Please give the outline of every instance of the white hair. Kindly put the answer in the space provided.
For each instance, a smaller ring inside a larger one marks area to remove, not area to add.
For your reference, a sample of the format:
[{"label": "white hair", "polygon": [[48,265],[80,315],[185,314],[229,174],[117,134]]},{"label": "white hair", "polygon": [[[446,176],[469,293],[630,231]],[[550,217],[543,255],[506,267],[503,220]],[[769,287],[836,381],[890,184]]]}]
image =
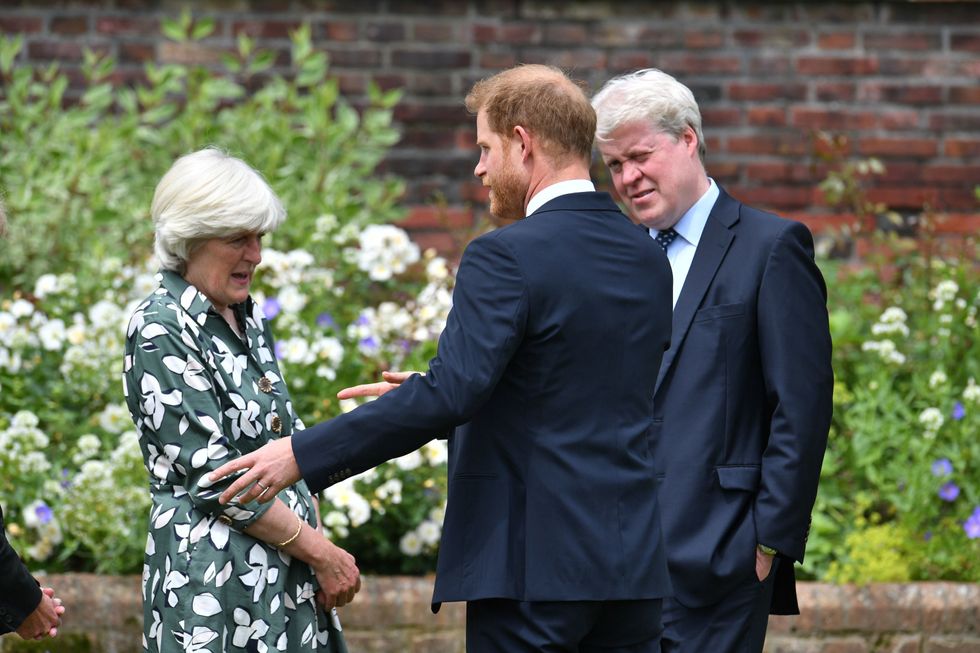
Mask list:
[{"label": "white hair", "polygon": [[697,136],[699,157],[704,164],[706,149],[702,129],[701,113],[691,90],[672,76],[657,69],[649,68],[622,75],[609,80],[592,98],[592,105],[597,115],[596,141],[609,141],[610,134],[625,124],[633,122],[645,122],[657,130],[678,139],[689,126]]},{"label": "white hair", "polygon": [[182,273],[189,256],[196,247],[211,238],[223,238],[245,233],[265,233],[273,231],[285,220],[286,212],[281,202],[260,174],[243,161],[215,148],[210,147],[179,157],[156,186],[151,206],[151,214],[155,227],[155,252],[164,269]]}]

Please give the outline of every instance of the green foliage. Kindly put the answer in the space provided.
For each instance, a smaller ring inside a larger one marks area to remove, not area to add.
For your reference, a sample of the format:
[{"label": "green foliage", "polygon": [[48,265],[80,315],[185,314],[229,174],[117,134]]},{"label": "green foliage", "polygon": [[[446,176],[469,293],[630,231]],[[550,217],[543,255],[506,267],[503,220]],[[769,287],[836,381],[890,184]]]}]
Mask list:
[{"label": "green foliage", "polygon": [[[41,71],[15,65],[22,38],[0,39],[0,188],[10,216],[10,237],[0,245],[0,489],[10,538],[34,569],[132,573],[140,569],[148,519],[147,477],[122,397],[120,378],[126,322],[134,307],[155,288],[149,206],[155,184],[178,156],[212,144],[240,157],[263,173],[290,213],[284,227],[265,239],[264,260],[252,291],[273,323],[278,355],[298,413],[309,425],[351,408],[332,399],[341,387],[378,380],[380,369],[420,369],[431,358],[449,307],[453,277],[443,258],[419,250],[401,229],[385,224],[400,217],[401,181],[376,175],[376,168],[398,136],[390,121],[400,93],[370,88],[368,106],[358,111],[341,98],[337,81],[329,76],[327,57],[313,48],[308,27],[293,34],[292,71],[286,76],[269,74],[274,58],[243,35],[221,74],[200,66],[146,65],[146,83],[130,88],[113,85],[114,61],[86,53],[83,67],[87,82],[78,103],[65,102],[68,80],[54,65]],[[364,571],[430,572],[445,499],[445,444],[436,442],[415,458],[393,463],[333,489],[321,507],[337,543],[355,550]],[[194,20],[188,13],[162,23],[165,35],[187,47],[207,47],[198,41],[214,30],[211,20]]]},{"label": "green foliage", "polygon": [[[822,262],[829,289],[831,328],[834,342],[835,410],[811,531],[806,573],[839,581],[927,580],[932,579],[980,581],[980,408],[980,359],[977,355],[980,273],[977,241],[973,236],[942,247],[934,229],[940,217],[925,213],[917,219],[919,233],[914,240],[889,230],[868,230],[864,219],[846,234],[870,244],[871,253],[859,268],[829,260]],[[860,196],[861,185],[853,180],[842,185],[851,189],[848,207],[870,207]],[[844,177],[864,168],[852,163]],[[879,216],[885,207],[873,207]]]},{"label": "green foliage", "polygon": [[[373,175],[378,164],[399,135],[391,126],[391,111],[400,94],[371,89],[370,106],[360,114],[340,97],[337,80],[329,77],[326,55],[312,49],[307,26],[293,34],[293,79],[267,75],[272,55],[256,51],[247,36],[239,38],[237,55],[224,59],[234,77],[203,68],[171,64],[145,66],[148,83],[119,89],[110,82],[115,62],[86,52],[83,70],[88,83],[79,103],[64,107],[68,79],[53,66],[41,71],[13,65],[23,40],[17,38],[0,40],[0,78],[5,92],[0,104],[0,183],[10,214],[11,232],[0,257],[0,282],[26,289],[56,261],[59,269],[73,270],[84,285],[113,257],[127,264],[139,264],[150,249],[152,226],[148,218],[149,200],[157,181],[177,156],[214,144],[247,161],[263,173],[289,209],[291,218],[269,243],[286,251],[307,241],[305,236],[318,216],[331,213],[343,224],[363,225],[391,221],[401,215],[395,203],[403,187],[399,181]],[[191,44],[214,28],[208,20],[193,24],[186,13],[178,21],[165,21],[166,35]],[[319,257],[335,255],[337,250],[318,252]]]}]

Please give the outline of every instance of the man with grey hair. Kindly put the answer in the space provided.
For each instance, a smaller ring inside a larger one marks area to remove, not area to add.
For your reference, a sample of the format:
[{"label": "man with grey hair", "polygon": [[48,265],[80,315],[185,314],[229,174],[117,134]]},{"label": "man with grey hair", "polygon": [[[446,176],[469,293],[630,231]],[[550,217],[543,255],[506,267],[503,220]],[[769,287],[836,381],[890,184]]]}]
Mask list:
[{"label": "man with grey hair", "polygon": [[672,268],[674,306],[671,343],[660,367],[654,393],[654,459],[661,482],[659,497],[674,597],[664,601],[662,651],[689,653],[761,652],[769,614],[798,614],[793,563],[802,560],[831,418],[833,378],[825,283],[814,262],[812,236],[804,225],[743,205],[718,186],[704,171],[705,148],[699,108],[690,90],[667,73],[651,68],[612,79],[591,99],[598,116],[596,142],[617,193],[633,219],[648,228],[651,236],[664,247]]},{"label": "man with grey hair", "polygon": [[[15,551],[8,542],[5,535],[3,513],[0,508],[0,634],[15,632],[24,639],[42,639],[46,636],[55,636],[61,624],[61,615],[66,611],[60,599],[55,597],[52,588],[41,588]],[[0,237],[5,236],[7,229],[7,218],[2,198],[0,198]]]}]

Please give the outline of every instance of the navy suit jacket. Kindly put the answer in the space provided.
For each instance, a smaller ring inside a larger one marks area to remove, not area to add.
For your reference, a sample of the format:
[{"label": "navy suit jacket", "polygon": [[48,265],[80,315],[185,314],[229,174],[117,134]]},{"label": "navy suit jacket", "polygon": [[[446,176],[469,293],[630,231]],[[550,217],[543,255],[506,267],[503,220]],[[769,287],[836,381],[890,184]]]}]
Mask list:
[{"label": "navy suit jacket", "polygon": [[15,631],[37,607],[42,599],[42,593],[37,583],[17,554],[9,544],[5,536],[2,509],[0,509],[0,634]]},{"label": "navy suit jacket", "polygon": [[672,581],[678,600],[691,608],[712,604],[753,575],[756,543],[776,548],[785,559],[778,567],[772,610],[780,614],[798,612],[792,560],[802,560],[832,413],[833,378],[825,283],[813,259],[813,237],[804,225],[742,205],[722,190],[712,209],[674,310],[672,340],[659,371],[655,395],[656,437],[655,459],[662,482],[660,491],[663,525]]},{"label": "navy suit jacket", "polygon": [[670,593],[658,513],[652,445],[654,376],[670,337],[672,275],[664,252],[645,232],[631,223],[606,193],[576,193],[555,198],[526,219],[476,238],[466,249],[459,265],[452,309],[427,374],[413,376],[399,388],[344,415],[295,434],[292,445],[303,476],[314,491],[413,450],[433,438],[449,436],[449,493],[432,602],[501,598],[528,601],[657,599]]}]

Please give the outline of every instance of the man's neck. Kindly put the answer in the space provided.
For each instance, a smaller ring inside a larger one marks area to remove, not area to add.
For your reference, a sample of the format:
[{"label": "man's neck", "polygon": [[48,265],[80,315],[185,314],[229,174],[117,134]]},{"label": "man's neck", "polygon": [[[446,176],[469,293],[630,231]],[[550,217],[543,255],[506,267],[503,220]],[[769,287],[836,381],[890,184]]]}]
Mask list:
[{"label": "man's neck", "polygon": [[591,178],[588,165],[577,161],[558,169],[543,166],[539,174],[532,173],[531,181],[528,188],[523,205],[526,211],[529,202],[540,191],[559,182],[575,180],[591,181]]}]

